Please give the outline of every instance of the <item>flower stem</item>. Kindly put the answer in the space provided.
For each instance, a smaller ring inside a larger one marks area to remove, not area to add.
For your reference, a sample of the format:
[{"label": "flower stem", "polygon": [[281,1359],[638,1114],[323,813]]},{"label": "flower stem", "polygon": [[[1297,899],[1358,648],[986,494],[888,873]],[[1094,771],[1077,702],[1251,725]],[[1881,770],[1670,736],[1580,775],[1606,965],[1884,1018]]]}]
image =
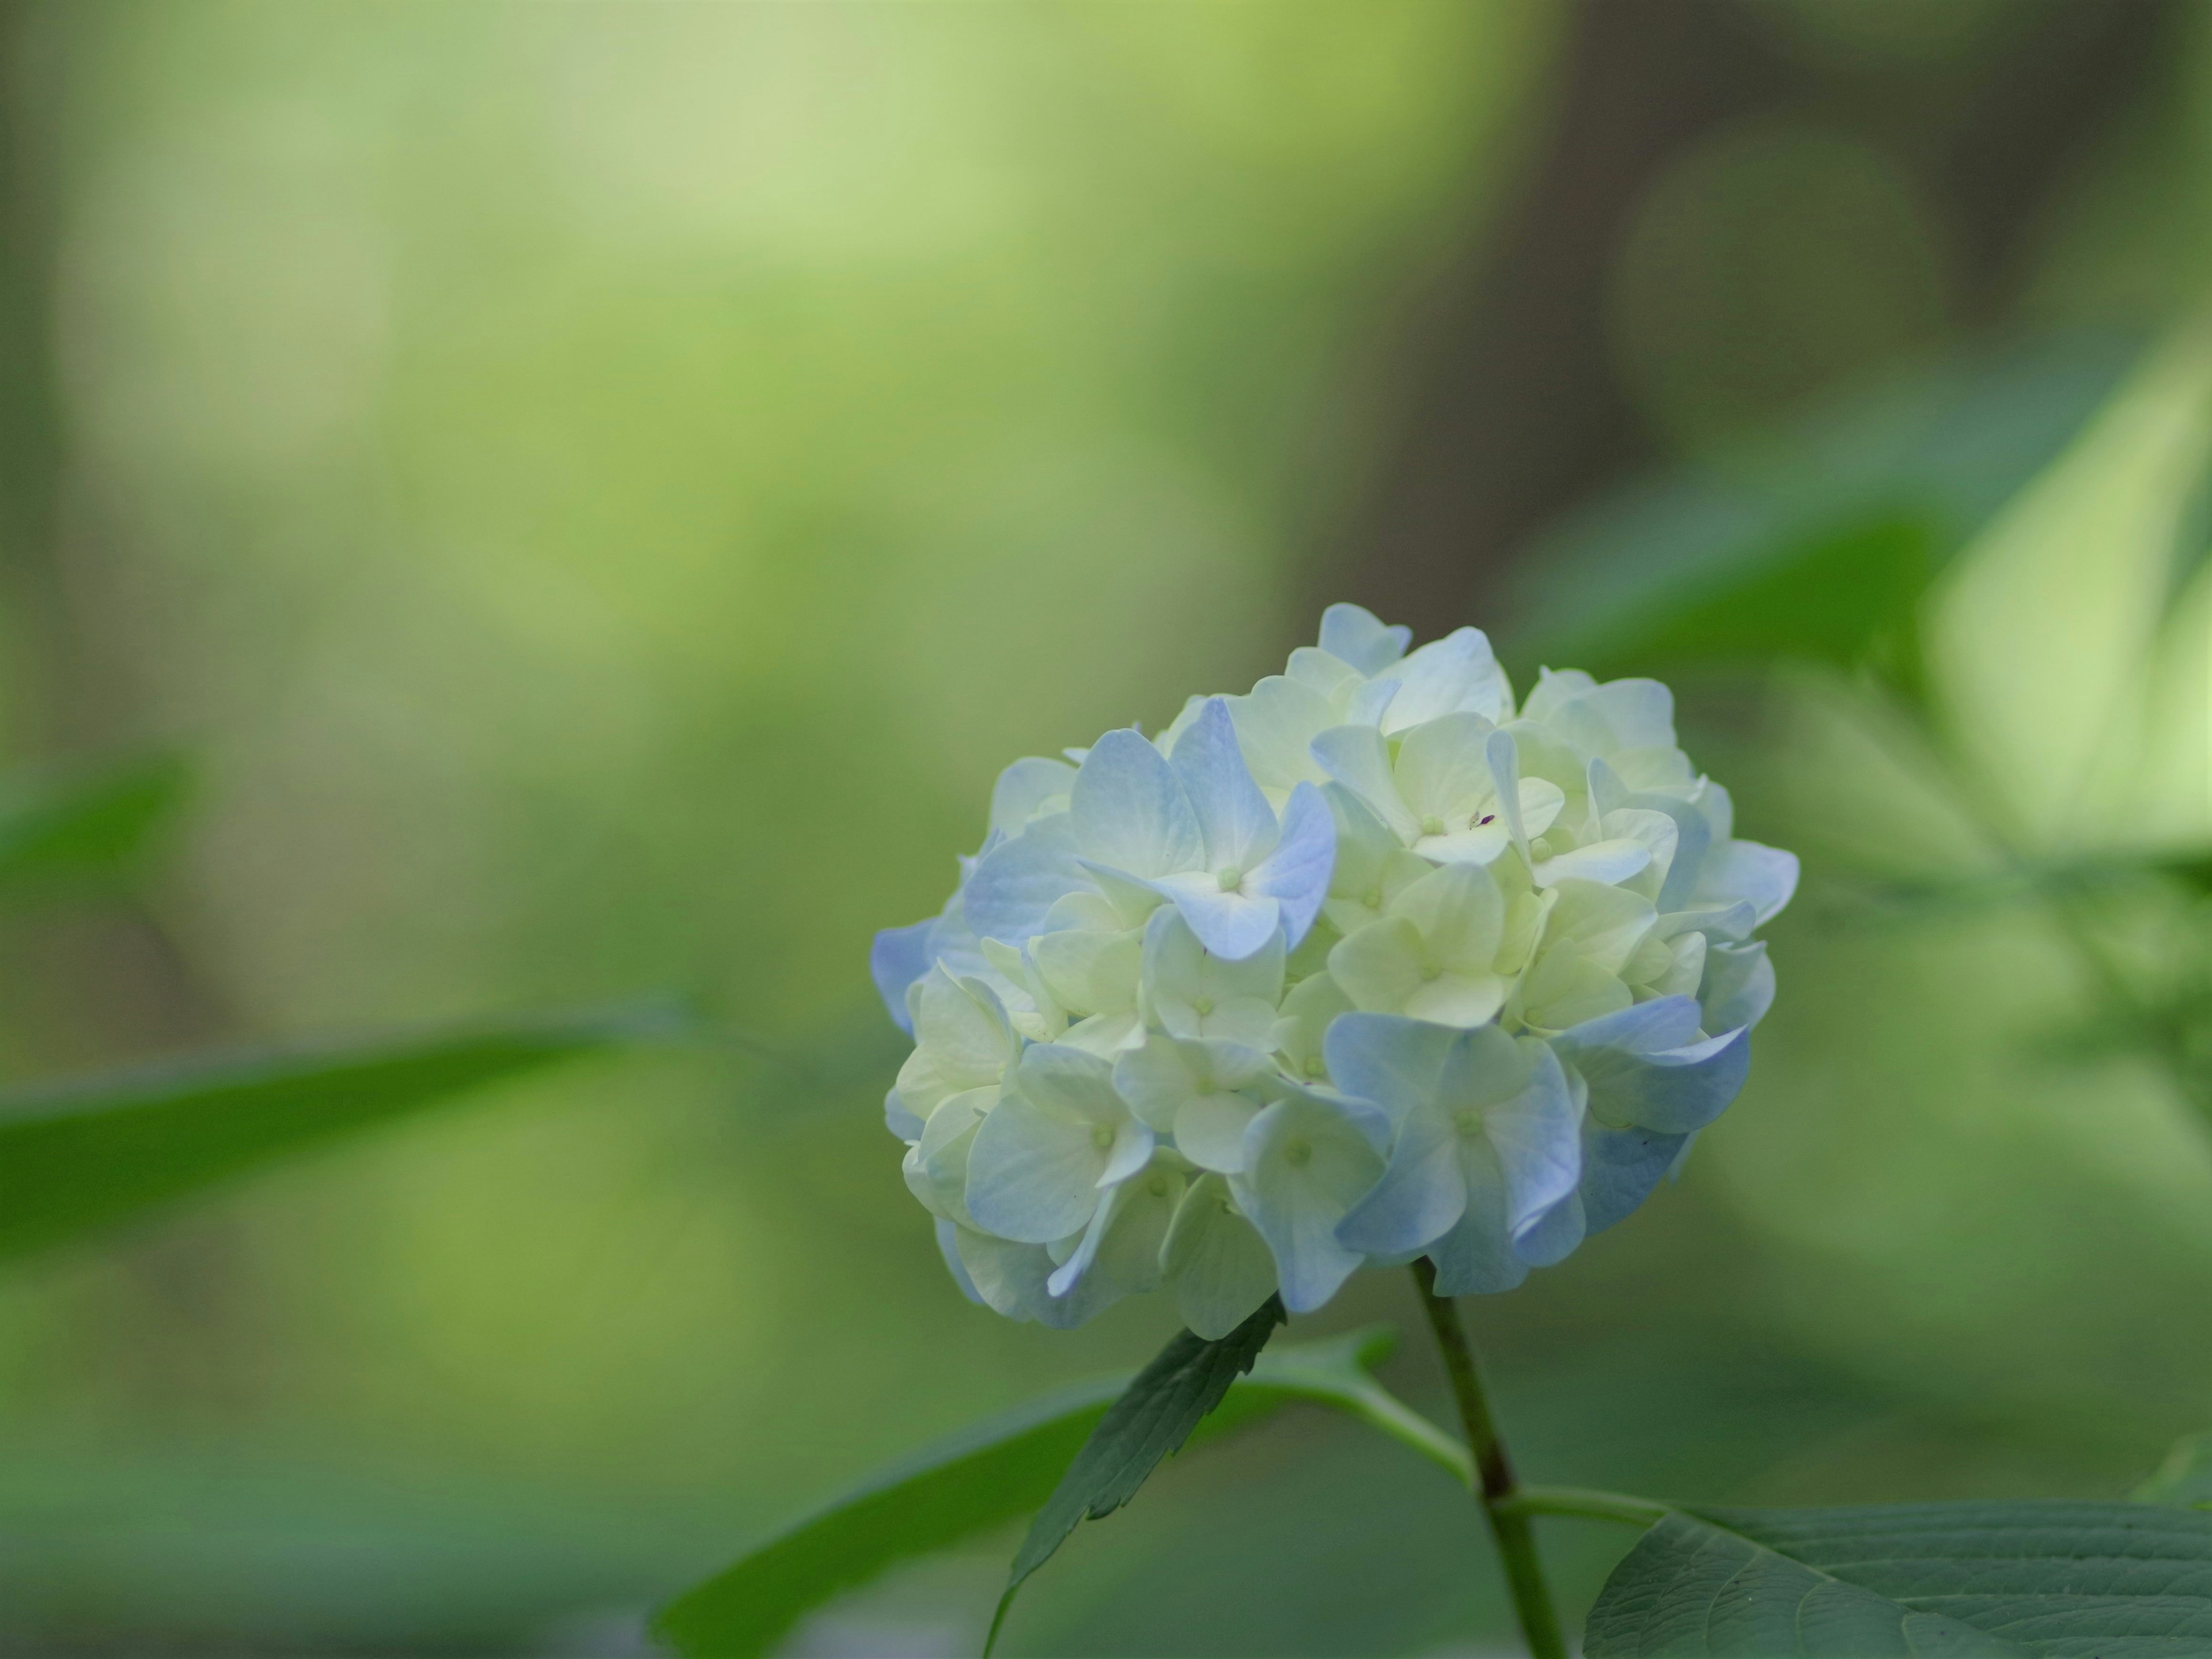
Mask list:
[{"label": "flower stem", "polygon": [[1454,1301],[1435,1293],[1435,1267],[1425,1256],[1412,1265],[1423,1305],[1437,1340],[1475,1466],[1475,1490],[1498,1551],[1531,1659],[1567,1659],[1567,1648],[1546,1584],[1528,1511],[1514,1502],[1521,1492],[1490,1410],[1476,1359]]}]

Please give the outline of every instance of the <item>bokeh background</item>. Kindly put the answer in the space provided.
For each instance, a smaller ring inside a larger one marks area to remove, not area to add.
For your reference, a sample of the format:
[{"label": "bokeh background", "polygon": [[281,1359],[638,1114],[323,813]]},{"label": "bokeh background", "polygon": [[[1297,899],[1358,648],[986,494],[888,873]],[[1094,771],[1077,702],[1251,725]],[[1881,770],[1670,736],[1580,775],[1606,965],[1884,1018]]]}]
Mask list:
[{"label": "bokeh background", "polygon": [[[678,993],[707,1012],[710,1042],[565,1073],[361,1141],[0,1277],[0,1652],[632,1655],[647,1607],[882,1461],[1065,1379],[1147,1358],[1173,1316],[1140,1303],[1059,1335],[970,1309],[945,1277],[877,1108],[899,1052],[866,986],[868,935],[937,908],[1002,766],[1268,672],[1339,597],[1435,635],[1478,622],[1524,680],[1543,659],[1677,678],[1692,751],[1736,788],[1743,832],[1807,854],[1805,896],[1774,933],[1783,991],[1744,1097],[1646,1212],[1512,1296],[1472,1306],[1522,1467],[1535,1478],[1749,1503],[2121,1492],[2212,1415],[2212,1129],[2188,1085],[2212,924],[2185,884],[2148,875],[2094,890],[2088,924],[2159,1018],[2123,1030],[2070,899],[1990,873],[1993,849],[2201,848],[2210,837],[2203,376],[2185,333],[2212,289],[2212,15],[2185,4],[1890,0],[1159,5],[66,3],[0,8],[0,756],[25,766],[181,754],[191,805],[127,884],[13,908],[0,927],[0,1060],[22,1079],[204,1043]],[[1473,1508],[1405,1453],[1297,1415],[1166,1471],[1033,1582],[1006,1632],[1014,1654],[1465,1654],[1502,1650],[1507,1621]],[[847,1597],[793,1638],[796,1655],[972,1651],[1011,1541],[992,1540]],[[1585,1605],[1627,1534],[1547,1522],[1567,1600]],[[2085,495],[2132,487],[2163,505],[2155,544],[2077,533]],[[1932,681],[1996,783],[1969,785],[1912,715]],[[1370,1274],[1309,1326],[1409,1322],[1407,1288]],[[1435,1405],[1441,1379],[1410,1345],[1390,1380]]]}]

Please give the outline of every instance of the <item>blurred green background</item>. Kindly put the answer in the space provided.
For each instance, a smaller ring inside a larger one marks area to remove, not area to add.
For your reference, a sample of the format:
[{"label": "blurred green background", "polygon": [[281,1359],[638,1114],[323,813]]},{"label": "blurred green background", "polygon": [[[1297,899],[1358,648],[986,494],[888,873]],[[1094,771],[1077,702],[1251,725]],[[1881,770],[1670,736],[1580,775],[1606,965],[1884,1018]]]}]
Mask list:
[{"label": "blurred green background", "polygon": [[[131,884],[15,904],[0,927],[0,1046],[18,1078],[205,1042],[682,992],[728,1035],[694,1050],[605,1061],[368,1139],[0,1277],[0,1652],[641,1654],[645,1608],[880,1462],[1066,1378],[1142,1360],[1173,1328],[1165,1305],[1123,1304],[1079,1334],[1020,1328],[966,1305],[944,1273],[878,1109],[899,1051],[866,985],[868,936],[937,908],[1002,764],[1252,680],[1348,597],[1431,636],[1479,622],[1525,678],[1540,659],[1677,678],[1692,752],[1736,790],[1741,832],[1806,853],[1808,886],[1774,936],[1782,991],[1746,1095],[1647,1211],[1511,1297],[1472,1305],[1521,1463],[1534,1478],[1749,1503],[2122,1492],[2212,1405],[2212,1142],[2188,1085],[2209,990],[2203,902],[2155,876],[2098,889],[2090,926],[2142,993],[2143,1031],[2119,1030],[2069,906],[1988,872],[2113,848],[2199,851],[2212,836],[2204,374],[2171,339],[2212,293],[2212,31],[2199,8],[1799,0],[1252,5],[64,3],[1,10],[0,747],[26,766],[175,750],[193,769],[191,808]],[[1472,1506],[1405,1453],[1297,1416],[1164,1472],[1129,1512],[1082,1534],[1024,1595],[1001,1650],[1023,1654],[1466,1654],[1503,1651],[1506,1616]],[[1004,1567],[994,1540],[848,1597],[793,1638],[799,1655],[972,1651]],[[1547,1522],[1570,1601],[1586,1604],[1627,1534]],[[1363,1276],[1310,1334],[1414,1314],[1393,1276]],[[1442,1381],[1410,1344],[1391,1380],[1433,1405]],[[1922,696],[1950,710],[1951,752],[1913,724]]]}]

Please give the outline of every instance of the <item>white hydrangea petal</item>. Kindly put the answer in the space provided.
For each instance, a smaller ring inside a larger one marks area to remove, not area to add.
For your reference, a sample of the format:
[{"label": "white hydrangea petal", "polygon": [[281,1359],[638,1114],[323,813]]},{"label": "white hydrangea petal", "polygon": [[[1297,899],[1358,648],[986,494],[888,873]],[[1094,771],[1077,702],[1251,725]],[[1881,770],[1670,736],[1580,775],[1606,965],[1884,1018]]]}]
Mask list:
[{"label": "white hydrangea petal", "polygon": [[907,1107],[897,1088],[894,1087],[886,1092],[884,1105],[884,1117],[886,1127],[894,1136],[910,1144],[919,1139],[926,1126],[923,1120]]},{"label": "white hydrangea petal", "polygon": [[[1180,911],[1170,906],[1156,914],[1146,928],[1143,970],[1149,1018],[1178,1037],[1214,1036],[1258,1046],[1266,1041],[1283,993],[1285,954],[1279,933],[1258,951],[1243,958],[1231,958],[1208,952]],[[1234,1020],[1220,1018],[1233,1004],[1238,1007]]]},{"label": "white hydrangea petal", "polygon": [[1314,647],[1303,647],[1291,651],[1285,677],[1313,690],[1328,701],[1332,708],[1341,709],[1358,689],[1366,682],[1364,674],[1334,654]]},{"label": "white hydrangea petal", "polygon": [[1298,983],[1282,1001],[1280,1016],[1271,1027],[1270,1047],[1282,1056],[1285,1069],[1293,1076],[1313,1084],[1329,1079],[1323,1045],[1326,1034],[1334,1021],[1355,1006],[1330,973],[1320,972]]},{"label": "white hydrangea petal", "polygon": [[1121,1204],[1122,1190],[1118,1188],[1104,1194],[1085,1228],[1075,1251],[1048,1278],[1046,1287],[1049,1296],[1063,1298],[1091,1266]]},{"label": "white hydrangea petal", "polygon": [[1061,1006],[1080,1016],[1126,1011],[1136,1006],[1142,951],[1141,933],[1134,928],[1109,932],[1071,928],[1044,932],[1031,940],[1028,953],[1044,987]]},{"label": "white hydrangea petal", "polygon": [[1058,900],[1090,884],[1076,861],[1074,831],[1070,817],[1064,815],[1035,820],[1021,835],[1001,842],[981,860],[963,891],[965,922],[979,936],[1018,944],[1043,930],[1045,917]]},{"label": "white hydrangea petal", "polygon": [[1263,1238],[1234,1205],[1226,1182],[1219,1176],[1206,1175],[1192,1182],[1184,1193],[1160,1252],[1164,1270],[1174,1284],[1178,1308],[1188,1328],[1210,1341],[1224,1336],[1251,1315],[1277,1287],[1273,1258]]},{"label": "white hydrangea petal", "polygon": [[1444,714],[1405,732],[1391,772],[1399,798],[1427,836],[1473,828],[1479,817],[1496,811],[1498,790],[1487,750],[1487,738],[1495,729],[1488,720],[1473,712]]},{"label": "white hydrangea petal", "polygon": [[1145,1168],[1153,1156],[1157,1138],[1150,1127],[1129,1115],[1116,1126],[1115,1137],[1103,1168],[1100,1171],[1095,1183],[1103,1189],[1123,1182]]},{"label": "white hydrangea petal", "polygon": [[1732,840],[1715,848],[1704,864],[1695,902],[1711,904],[1724,904],[1745,898],[1753,903],[1758,921],[1763,924],[1779,912],[1794,895],[1800,874],[1799,860],[1792,854],[1747,841]]},{"label": "white hydrangea petal", "polygon": [[1639,839],[1606,839],[1537,861],[1531,871],[1538,888],[1548,888],[1567,879],[1578,879],[1601,884],[1617,884],[1638,876],[1651,861],[1651,848]]},{"label": "white hydrangea petal", "polygon": [[940,964],[921,978],[913,1001],[916,1038],[944,1079],[969,1087],[997,1082],[1018,1054],[1018,1045],[1001,1000],[988,986],[975,979],[953,976]]},{"label": "white hydrangea petal", "polygon": [[1347,725],[1330,728],[1316,737],[1310,747],[1314,757],[1325,771],[1376,814],[1401,842],[1410,843],[1421,834],[1419,823],[1400,797],[1393,775],[1385,738],[1372,726]]},{"label": "white hydrangea petal", "polygon": [[1447,1026],[1465,1028],[1479,1026],[1492,1019],[1503,1006],[1509,989],[1506,981],[1495,975],[1468,975],[1446,972],[1424,981],[1401,1006],[1401,1011],[1409,1018]]},{"label": "white hydrangea petal", "polygon": [[1486,869],[1468,865],[1448,865],[1407,887],[1391,902],[1391,914],[1411,920],[1420,933],[1432,959],[1462,971],[1489,969],[1502,942],[1504,925],[1504,902],[1498,887]]},{"label": "white hydrangea petal", "polygon": [[1397,695],[1390,700],[1381,721],[1383,731],[1394,733],[1452,713],[1473,712],[1497,723],[1510,713],[1512,702],[1510,686],[1485,634],[1471,627],[1464,627],[1412,653],[1388,675],[1400,683]]},{"label": "white hydrangea petal", "polygon": [[1174,746],[1171,764],[1198,821],[1204,848],[1201,867],[1217,873],[1233,871],[1239,876],[1262,862],[1274,848],[1279,833],[1276,815],[1246,763],[1226,700],[1218,696],[1205,700],[1197,715]]},{"label": "white hydrangea petal", "polygon": [[1547,668],[1540,669],[1538,681],[1522,706],[1522,718],[1533,722],[1548,722],[1567,702],[1595,688],[1597,683],[1591,675],[1578,670],[1556,671]]},{"label": "white hydrangea petal", "polygon": [[[1204,845],[1199,823],[1180,780],[1152,744],[1132,729],[1123,728],[1106,733],[1088,752],[1072,788],[1070,817],[1075,853],[1140,880],[1196,869],[1204,859]],[[1039,826],[1033,825],[1022,839],[1033,836]]]},{"label": "white hydrangea petal", "polygon": [[1036,1321],[1050,1299],[1044,1285],[1054,1267],[1048,1253],[1042,1245],[1024,1244],[965,1228],[956,1230],[954,1242],[957,1255],[972,1285],[987,1305],[1005,1316]]},{"label": "white hydrangea petal", "polygon": [[1279,840],[1271,854],[1249,872],[1244,885],[1246,892],[1277,902],[1288,947],[1296,948],[1310,928],[1329,892],[1336,851],[1334,820],[1328,803],[1312,783],[1300,783],[1291,791],[1282,823]]},{"label": "white hydrangea petal", "polygon": [[1425,981],[1421,936],[1415,924],[1404,916],[1387,916],[1345,937],[1329,953],[1329,975],[1357,1008],[1374,1012],[1397,1013]]},{"label": "white hydrangea petal", "polygon": [[1077,772],[1076,768],[1059,760],[1032,757],[1015,761],[1000,773],[993,791],[989,823],[992,830],[1011,837],[1020,833],[1033,818],[1048,811],[1065,811]]},{"label": "white hydrangea petal", "polygon": [[970,1215],[983,1230],[1018,1242],[1043,1244],[1077,1233],[1087,1224],[1097,1204],[1099,1183],[1111,1164],[1131,1156],[1129,1125],[1140,1130],[1113,1086],[1111,1065],[1097,1056],[1062,1045],[1035,1045],[1027,1049],[1008,1079],[1000,1100],[979,1128],[969,1154],[966,1198]]},{"label": "white hydrangea petal", "polygon": [[1243,1094],[1218,1091],[1195,1095],[1180,1108],[1172,1127],[1176,1151],[1201,1169],[1224,1175],[1242,1173],[1246,1164],[1245,1132],[1261,1108],[1261,1102]]},{"label": "white hydrangea petal", "polygon": [[1564,700],[1546,716],[1547,722],[1588,756],[1606,756],[1623,750],[1675,746],[1672,692],[1662,683],[1646,678],[1626,678],[1595,685]]},{"label": "white hydrangea petal", "polygon": [[1387,626],[1366,609],[1346,602],[1329,605],[1322,614],[1319,638],[1320,647],[1364,675],[1372,676],[1401,659],[1411,642],[1413,630],[1405,625]]},{"label": "white hydrangea petal", "polygon": [[1317,1091],[1302,1091],[1280,1098],[1255,1117],[1247,1131],[1246,1171],[1229,1179],[1237,1204],[1269,1245],[1285,1307],[1294,1312],[1307,1312],[1324,1304],[1360,1264],[1361,1256],[1336,1242],[1335,1230],[1350,1207],[1374,1187],[1382,1173],[1389,1126],[1378,1112],[1355,1101],[1328,1098]]},{"label": "white hydrangea petal", "polygon": [[1227,700],[1239,744],[1255,781],[1266,790],[1286,793],[1300,781],[1323,782],[1328,775],[1311,756],[1310,743],[1319,732],[1340,722],[1340,716],[1326,695],[1311,685],[1287,677],[1275,676],[1261,680],[1248,696]]}]

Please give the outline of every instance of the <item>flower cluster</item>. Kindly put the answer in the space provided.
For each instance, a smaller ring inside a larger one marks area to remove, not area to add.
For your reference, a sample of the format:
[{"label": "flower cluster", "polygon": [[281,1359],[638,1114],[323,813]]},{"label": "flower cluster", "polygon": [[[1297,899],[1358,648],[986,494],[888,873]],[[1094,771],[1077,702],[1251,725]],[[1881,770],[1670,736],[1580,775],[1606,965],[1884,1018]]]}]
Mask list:
[{"label": "flower cluster", "polygon": [[1318,1307],[1362,1264],[1431,1257],[1443,1293],[1504,1291],[1635,1209],[1739,1091],[1774,978],[1753,930],[1787,902],[1797,878],[1792,855],[1732,836],[1730,799],[1676,747],[1670,693],[1656,682],[1546,671],[1519,707],[1484,635],[1468,628],[1407,654],[1411,632],[1344,605],[1325,613],[1319,641],[1244,696],[1196,698],[1157,737],[1117,729],[1066,760],[1018,760],[998,781],[987,839],[940,916],[878,935],[871,964],[890,1013],[917,1042],[885,1104],[911,1191],[933,1213],[947,1263],[969,1294],[1005,1314],[1067,1327],[1125,1295],[1171,1285],[1186,1322],[1201,1336],[1224,1334],[1276,1290],[1293,1312]]}]

